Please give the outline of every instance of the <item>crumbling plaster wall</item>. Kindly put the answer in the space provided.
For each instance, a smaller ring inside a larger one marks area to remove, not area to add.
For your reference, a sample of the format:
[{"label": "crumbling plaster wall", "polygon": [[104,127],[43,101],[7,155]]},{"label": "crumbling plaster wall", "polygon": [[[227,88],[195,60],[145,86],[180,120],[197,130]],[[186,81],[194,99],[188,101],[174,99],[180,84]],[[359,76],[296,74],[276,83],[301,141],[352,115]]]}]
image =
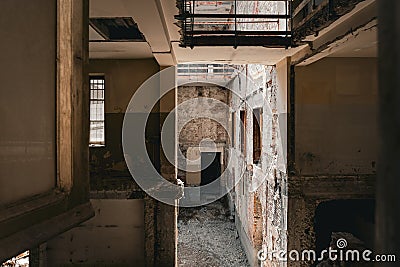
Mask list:
[{"label": "crumbling plaster wall", "polygon": [[[200,147],[202,140],[209,139],[221,146],[223,156],[225,144],[229,144],[229,137],[227,132],[223,125],[227,125],[229,115],[223,107],[228,104],[229,98],[229,90],[215,85],[186,85],[178,88],[178,106],[186,101],[197,99],[195,105],[185,105],[183,109],[178,107],[178,129],[181,129],[179,136],[179,147],[183,156],[177,158],[182,166],[186,166],[186,159],[188,150],[191,151],[195,148]],[[178,170],[178,178],[188,184],[186,180],[187,175],[186,171]],[[201,118],[196,118],[188,121],[191,116],[201,114]],[[218,105],[217,102],[207,100],[206,98],[210,98],[219,101],[224,105]],[[190,181],[189,185],[199,185],[199,179],[197,184]],[[221,163],[225,163],[223,159]],[[215,118],[210,120],[210,117]]]},{"label": "crumbling plaster wall", "polygon": [[[233,95],[231,105],[235,112],[234,123],[230,124],[235,126],[234,135],[235,145],[231,152],[231,157],[237,158],[237,162],[231,171],[234,181],[238,182],[233,193],[230,193],[235,203],[236,223],[240,237],[248,258],[252,266],[260,266],[257,257],[258,250],[271,251],[275,249],[286,249],[286,214],[287,210],[286,167],[286,119],[287,107],[286,103],[287,89],[287,80],[288,60],[284,59],[275,66],[251,65],[246,66],[243,71],[253,82],[243,81],[238,77],[231,83],[238,98]],[[253,165],[253,115],[252,110],[256,108],[262,108],[262,142],[261,164]],[[246,139],[245,152],[240,155],[234,155],[240,148],[241,139],[240,128],[240,120],[239,113],[241,109],[246,111],[245,127],[246,131]],[[268,260],[262,263],[263,266],[284,266],[285,263],[272,260]],[[246,99],[246,104],[240,99]]]}]

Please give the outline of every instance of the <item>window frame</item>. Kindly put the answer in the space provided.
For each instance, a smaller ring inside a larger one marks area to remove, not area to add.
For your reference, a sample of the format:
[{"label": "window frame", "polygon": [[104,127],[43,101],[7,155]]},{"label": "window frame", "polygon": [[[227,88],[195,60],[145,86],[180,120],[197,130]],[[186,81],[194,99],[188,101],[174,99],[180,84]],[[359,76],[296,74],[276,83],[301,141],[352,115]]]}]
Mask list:
[{"label": "window frame", "polygon": [[[106,85],[106,78],[104,74],[89,74],[89,147],[104,147],[106,143],[106,133],[105,108]],[[91,107],[92,101],[101,102],[102,102],[103,106],[103,120],[92,120],[92,112]],[[92,131],[91,126],[92,122],[102,123],[103,125],[103,139],[99,141],[92,141]],[[92,87],[92,80],[102,80],[103,82],[103,88],[101,89],[98,88],[94,89]],[[95,90],[99,91],[103,91],[102,96],[102,98],[93,98],[91,92]]]},{"label": "window frame", "polygon": [[240,111],[240,147],[241,151],[245,156],[246,152],[246,143],[247,134],[246,136],[247,120],[247,110],[245,109],[241,110]]}]

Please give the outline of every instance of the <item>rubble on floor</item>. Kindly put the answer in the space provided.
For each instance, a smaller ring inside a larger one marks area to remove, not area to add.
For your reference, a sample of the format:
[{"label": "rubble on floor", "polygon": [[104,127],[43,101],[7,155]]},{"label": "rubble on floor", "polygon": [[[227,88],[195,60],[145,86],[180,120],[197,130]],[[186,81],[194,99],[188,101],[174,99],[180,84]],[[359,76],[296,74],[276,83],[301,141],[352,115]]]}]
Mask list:
[{"label": "rubble on floor", "polygon": [[242,247],[236,231],[235,225],[233,221],[229,219],[229,211],[226,209],[221,201],[217,201],[206,206],[195,208],[181,208],[179,213],[178,222],[178,266],[185,267],[222,267],[226,266],[233,267],[245,267],[249,266],[245,253]]}]

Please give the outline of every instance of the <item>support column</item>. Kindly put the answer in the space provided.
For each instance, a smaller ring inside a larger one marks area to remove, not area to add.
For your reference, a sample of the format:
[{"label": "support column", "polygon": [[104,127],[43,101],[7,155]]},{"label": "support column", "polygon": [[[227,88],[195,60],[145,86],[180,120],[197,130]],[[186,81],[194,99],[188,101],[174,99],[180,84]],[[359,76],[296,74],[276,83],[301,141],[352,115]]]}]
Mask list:
[{"label": "support column", "polygon": [[[160,266],[171,267],[176,266],[177,262],[177,206],[171,206],[157,201],[156,214],[156,229],[157,227],[155,243],[155,266]],[[170,91],[160,99],[160,128],[162,129],[163,124],[168,115],[176,107],[176,88]],[[176,168],[173,163],[169,162],[161,147],[160,159],[161,175],[170,182],[176,184]],[[173,83],[175,83],[175,68],[167,69],[166,74],[161,76],[160,84],[172,84],[171,78],[173,79]],[[176,147],[176,140],[171,140],[174,144],[175,149]],[[164,77],[169,81],[163,81]]]},{"label": "support column", "polygon": [[[400,2],[391,0],[378,0],[379,10],[379,99],[380,110],[379,119],[381,142],[380,155],[378,169],[377,194],[377,214],[376,243],[377,253],[390,254],[396,253],[397,262],[400,260],[400,232],[399,228],[400,224],[400,196],[399,192],[400,184],[400,170],[399,166],[400,158],[400,53],[399,49],[400,45],[400,19],[398,15],[400,11]],[[384,266],[398,266],[398,263],[392,262]]]},{"label": "support column", "polygon": [[32,267],[47,267],[47,245],[48,244],[44,243],[30,250],[29,261],[29,266]]}]

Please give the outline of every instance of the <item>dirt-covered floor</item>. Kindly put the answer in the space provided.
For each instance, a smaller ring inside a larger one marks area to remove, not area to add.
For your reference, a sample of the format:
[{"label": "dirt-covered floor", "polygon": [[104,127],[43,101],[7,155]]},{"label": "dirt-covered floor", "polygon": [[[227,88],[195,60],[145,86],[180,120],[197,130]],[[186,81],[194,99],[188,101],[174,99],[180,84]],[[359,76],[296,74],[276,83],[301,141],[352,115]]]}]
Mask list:
[{"label": "dirt-covered floor", "polygon": [[205,206],[197,208],[180,208],[178,220],[178,265],[183,267],[245,267],[249,266],[246,256],[236,232],[235,225],[233,221],[229,219],[229,212],[224,206],[222,202],[218,201]]}]

